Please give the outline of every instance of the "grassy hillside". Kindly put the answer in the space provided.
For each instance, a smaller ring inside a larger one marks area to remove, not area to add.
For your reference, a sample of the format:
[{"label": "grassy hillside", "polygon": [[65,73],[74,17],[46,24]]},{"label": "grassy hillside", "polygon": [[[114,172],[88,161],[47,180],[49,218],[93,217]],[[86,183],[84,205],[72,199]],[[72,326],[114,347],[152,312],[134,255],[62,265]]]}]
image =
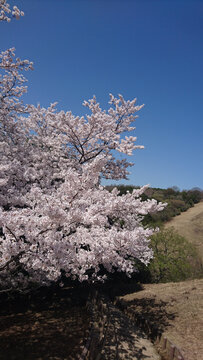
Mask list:
[{"label": "grassy hillside", "polygon": [[199,255],[202,259],[203,261],[203,202],[199,202],[201,203],[196,204],[185,212],[175,217],[164,225],[167,228],[171,227],[171,226],[175,228],[179,234],[183,236],[190,242],[194,244],[198,251]]},{"label": "grassy hillside", "polygon": [[203,279],[196,279],[177,283],[155,284],[146,284],[143,286],[143,290],[120,297],[124,303],[126,307],[132,311],[139,317],[140,314],[146,318],[152,326],[158,326],[159,330],[174,344],[180,348],[185,359],[196,360],[203,359],[203,345],[202,341],[203,333]]}]

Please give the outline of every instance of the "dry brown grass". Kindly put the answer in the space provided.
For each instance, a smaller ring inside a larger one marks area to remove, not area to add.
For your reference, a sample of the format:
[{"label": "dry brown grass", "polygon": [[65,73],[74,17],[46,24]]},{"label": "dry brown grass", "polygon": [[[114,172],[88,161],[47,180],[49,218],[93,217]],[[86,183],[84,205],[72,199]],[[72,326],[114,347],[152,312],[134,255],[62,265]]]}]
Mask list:
[{"label": "dry brown grass", "polygon": [[184,236],[187,240],[195,245],[202,260],[203,260],[203,202],[200,202],[193,207],[186,211],[175,217],[165,225],[166,228],[171,226],[175,228],[180,235]]},{"label": "dry brown grass", "polygon": [[121,298],[135,313],[140,314],[149,319],[149,322],[153,325],[157,326],[171,342],[181,349],[182,354],[189,360],[203,360],[203,278],[177,283],[155,284],[150,284],[144,285],[144,289],[135,293],[129,294]]}]

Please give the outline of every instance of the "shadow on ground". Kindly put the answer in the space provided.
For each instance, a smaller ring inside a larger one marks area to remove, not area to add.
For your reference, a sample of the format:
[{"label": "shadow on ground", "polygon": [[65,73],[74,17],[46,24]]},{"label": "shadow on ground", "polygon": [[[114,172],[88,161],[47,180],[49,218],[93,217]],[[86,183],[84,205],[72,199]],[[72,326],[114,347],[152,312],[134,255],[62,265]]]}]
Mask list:
[{"label": "shadow on ground", "polygon": [[76,354],[80,354],[89,324],[89,315],[86,309],[84,300],[81,295],[79,302],[77,296],[72,289],[57,293],[42,290],[38,293],[31,297],[27,296],[18,296],[8,301],[1,301],[0,318],[0,360],[41,360],[45,359],[60,360],[76,360]]},{"label": "shadow on ground", "polygon": [[140,298],[130,301],[126,301],[122,299],[117,302],[117,307],[125,313],[129,315],[133,320],[136,325],[139,326],[147,332],[152,340],[155,340],[157,336],[164,332],[171,324],[170,321],[176,319],[174,318],[178,315],[174,312],[169,312],[167,309],[167,302],[161,301],[154,298]]},{"label": "shadow on ground", "polygon": [[147,338],[143,331],[138,328],[118,309],[111,305],[110,308],[109,325],[107,329],[105,345],[103,349],[102,354],[101,360],[120,360],[124,359],[133,360],[156,360],[160,359],[157,353],[152,344]]}]

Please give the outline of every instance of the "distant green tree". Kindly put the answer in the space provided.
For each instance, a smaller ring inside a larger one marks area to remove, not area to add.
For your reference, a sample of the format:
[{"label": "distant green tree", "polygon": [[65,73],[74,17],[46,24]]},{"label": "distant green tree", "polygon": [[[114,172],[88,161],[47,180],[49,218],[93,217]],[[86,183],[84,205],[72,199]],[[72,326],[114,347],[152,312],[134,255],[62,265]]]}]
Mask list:
[{"label": "distant green tree", "polygon": [[167,229],[163,229],[159,232],[153,235],[151,239],[151,246],[154,253],[154,257],[148,267],[150,281],[156,283],[160,282],[175,281],[179,281],[184,280],[190,278],[194,278],[203,275],[202,263],[197,254],[195,247],[190,243],[183,237],[178,234],[172,227]]},{"label": "distant green tree", "polygon": [[176,193],[176,192],[173,188],[169,188],[165,190],[164,193],[166,197],[172,197],[170,196],[174,197]]},{"label": "distant green tree", "polygon": [[180,190],[178,186],[174,185],[173,187],[172,185],[172,189],[176,192],[180,192]]},{"label": "distant green tree", "polygon": [[188,190],[190,191],[183,190],[181,194],[182,195],[182,199],[191,206],[192,206],[197,203],[201,201],[203,196],[202,193],[202,191],[198,190]]}]

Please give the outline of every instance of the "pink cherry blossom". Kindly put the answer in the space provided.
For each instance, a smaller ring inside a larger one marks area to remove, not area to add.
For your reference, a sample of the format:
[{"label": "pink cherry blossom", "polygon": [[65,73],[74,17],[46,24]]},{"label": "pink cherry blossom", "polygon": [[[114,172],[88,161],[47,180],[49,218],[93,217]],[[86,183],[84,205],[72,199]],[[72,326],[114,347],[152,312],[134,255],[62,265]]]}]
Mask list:
[{"label": "pink cherry blossom", "polygon": [[[130,276],[135,269],[133,263],[135,258],[147,264],[153,255],[148,243],[153,231],[142,226],[143,215],[164,209],[165,205],[154,200],[142,201],[140,197],[147,187],[143,187],[121,196],[116,188],[110,193],[101,184],[101,178],[114,179],[126,179],[129,167],[133,165],[125,160],[116,160],[116,152],[132,155],[134,150],[144,147],[136,144],[134,122],[137,117],[137,113],[143,106],[136,106],[136,99],[126,101],[120,94],[117,98],[110,94],[110,107],[106,110],[102,110],[95,97],[83,103],[88,113],[82,117],[73,115],[70,111],[56,111],[56,103],[50,105],[47,109],[40,106],[24,105],[21,98],[27,90],[23,72],[33,68],[32,62],[15,58],[15,49],[11,48],[0,54],[0,259],[0,283],[3,288],[19,288],[24,289],[32,283],[48,285],[52,281],[61,281],[62,272],[67,278],[92,281],[105,279],[100,270],[101,264],[108,272],[123,271]],[[7,1],[0,0],[0,20],[7,20],[11,11]],[[13,12],[15,16],[24,15],[14,5]],[[133,136],[128,134],[133,131]]]}]

